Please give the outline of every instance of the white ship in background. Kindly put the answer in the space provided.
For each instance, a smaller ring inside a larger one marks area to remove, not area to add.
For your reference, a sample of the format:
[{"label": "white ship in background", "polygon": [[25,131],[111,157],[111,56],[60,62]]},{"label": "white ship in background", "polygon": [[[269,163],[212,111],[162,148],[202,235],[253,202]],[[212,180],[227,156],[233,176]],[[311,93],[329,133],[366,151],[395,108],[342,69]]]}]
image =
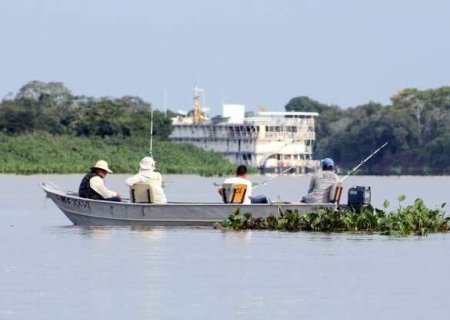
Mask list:
[{"label": "white ship in background", "polygon": [[262,173],[280,173],[291,167],[289,173],[304,173],[315,171],[319,165],[318,160],[312,160],[312,151],[315,138],[315,118],[320,114],[313,112],[274,112],[262,111],[255,113],[245,113],[245,105],[231,104],[223,104],[222,115],[209,119],[202,108],[202,99],[203,89],[194,87],[194,96],[193,113],[189,116],[180,114],[172,120],[174,129],[170,137],[171,141],[192,144],[203,149],[223,154],[230,162],[259,168]]}]

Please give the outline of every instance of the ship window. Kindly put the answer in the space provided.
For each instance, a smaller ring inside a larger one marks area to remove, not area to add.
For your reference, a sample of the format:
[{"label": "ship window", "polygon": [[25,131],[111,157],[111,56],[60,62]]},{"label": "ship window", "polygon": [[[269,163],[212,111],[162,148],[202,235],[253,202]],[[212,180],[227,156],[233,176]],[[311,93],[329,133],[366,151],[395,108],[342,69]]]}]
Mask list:
[{"label": "ship window", "polygon": [[297,127],[293,126],[287,126],[286,129],[287,132],[291,132],[293,133],[297,132]]},{"label": "ship window", "polygon": [[260,130],[260,127],[258,125],[256,128],[257,132],[261,131]]}]

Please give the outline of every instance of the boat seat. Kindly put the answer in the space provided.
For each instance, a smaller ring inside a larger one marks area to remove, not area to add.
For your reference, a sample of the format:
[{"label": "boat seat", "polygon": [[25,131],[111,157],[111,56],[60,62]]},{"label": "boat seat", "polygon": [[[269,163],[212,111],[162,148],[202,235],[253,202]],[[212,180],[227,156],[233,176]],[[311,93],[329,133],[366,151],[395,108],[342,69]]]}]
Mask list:
[{"label": "boat seat", "polygon": [[245,184],[241,184],[225,183],[223,184],[222,185],[222,194],[223,202],[226,203],[243,203],[244,201],[247,189],[247,185]]},{"label": "boat seat", "polygon": [[153,203],[155,198],[155,197],[153,189],[151,185],[147,183],[137,183],[130,187],[130,198],[131,202],[136,203]]},{"label": "boat seat", "polygon": [[341,196],[343,191],[343,186],[341,181],[334,183],[330,189],[330,193],[329,195],[330,201],[331,203],[335,203],[338,205],[339,205]]}]

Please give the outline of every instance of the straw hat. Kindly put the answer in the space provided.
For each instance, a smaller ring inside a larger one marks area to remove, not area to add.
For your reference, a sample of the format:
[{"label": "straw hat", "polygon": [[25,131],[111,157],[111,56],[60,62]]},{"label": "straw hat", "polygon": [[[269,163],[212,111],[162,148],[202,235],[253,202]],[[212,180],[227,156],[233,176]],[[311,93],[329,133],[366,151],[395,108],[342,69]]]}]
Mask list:
[{"label": "straw hat", "polygon": [[90,167],[92,168],[96,168],[104,170],[110,173],[114,173],[109,169],[108,164],[105,160],[100,160],[96,162],[94,166]]},{"label": "straw hat", "polygon": [[140,169],[145,170],[154,170],[155,166],[155,162],[153,158],[148,156],[142,159],[140,163]]}]

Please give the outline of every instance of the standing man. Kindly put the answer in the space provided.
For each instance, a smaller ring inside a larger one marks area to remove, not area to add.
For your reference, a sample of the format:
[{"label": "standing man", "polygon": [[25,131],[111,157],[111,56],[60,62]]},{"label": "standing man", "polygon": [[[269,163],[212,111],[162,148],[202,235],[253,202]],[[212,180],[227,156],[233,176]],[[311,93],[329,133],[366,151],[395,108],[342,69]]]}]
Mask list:
[{"label": "standing man", "polygon": [[103,200],[121,202],[121,197],[118,192],[112,191],[107,188],[104,183],[104,179],[108,173],[112,173],[108,166],[107,162],[103,160],[98,160],[95,164],[91,169],[83,178],[80,184],[79,189],[79,197],[97,200]]},{"label": "standing man", "polygon": [[311,179],[310,184],[307,195],[303,197],[301,202],[308,203],[331,203],[330,194],[330,190],[333,185],[338,181],[338,176],[333,172],[334,168],[334,161],[329,158],[325,158],[320,161],[322,170],[314,174]]}]

